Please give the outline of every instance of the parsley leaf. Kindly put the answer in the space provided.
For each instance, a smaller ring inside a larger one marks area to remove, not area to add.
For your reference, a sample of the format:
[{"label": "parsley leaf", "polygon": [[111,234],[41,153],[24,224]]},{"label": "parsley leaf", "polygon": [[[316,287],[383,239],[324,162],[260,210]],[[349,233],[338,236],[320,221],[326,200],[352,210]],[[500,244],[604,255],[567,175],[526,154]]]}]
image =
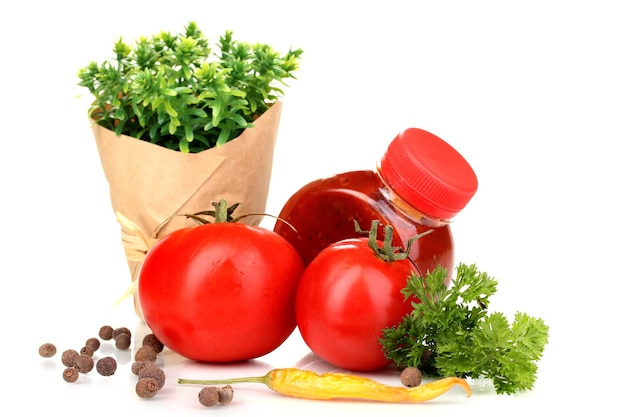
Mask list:
[{"label": "parsley leaf", "polygon": [[408,277],[406,287],[401,291],[405,298],[417,297],[421,302],[413,302],[413,311],[396,326],[384,329],[380,342],[387,357],[400,367],[415,366],[428,376],[486,377],[493,380],[495,391],[499,394],[511,394],[519,391],[532,389],[536,379],[537,361],[541,358],[548,339],[548,327],[542,319],[531,317],[519,311],[511,324],[500,312],[488,314],[489,298],[497,290],[497,281],[483,272],[478,271],[476,265],[459,264],[456,275],[448,289],[444,283],[448,273],[444,268],[438,267],[423,278],[414,274]]}]

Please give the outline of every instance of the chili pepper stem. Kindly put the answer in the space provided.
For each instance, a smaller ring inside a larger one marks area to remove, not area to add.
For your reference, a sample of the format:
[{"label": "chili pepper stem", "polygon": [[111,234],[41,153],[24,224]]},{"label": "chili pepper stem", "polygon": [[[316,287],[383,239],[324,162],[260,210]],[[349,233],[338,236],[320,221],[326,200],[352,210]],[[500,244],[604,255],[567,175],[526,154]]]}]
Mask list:
[{"label": "chili pepper stem", "polygon": [[222,379],[208,380],[192,379],[188,379],[180,378],[177,380],[178,384],[205,385],[217,385],[224,384],[247,383],[262,383],[267,385],[265,376],[257,376],[253,377],[245,377]]}]

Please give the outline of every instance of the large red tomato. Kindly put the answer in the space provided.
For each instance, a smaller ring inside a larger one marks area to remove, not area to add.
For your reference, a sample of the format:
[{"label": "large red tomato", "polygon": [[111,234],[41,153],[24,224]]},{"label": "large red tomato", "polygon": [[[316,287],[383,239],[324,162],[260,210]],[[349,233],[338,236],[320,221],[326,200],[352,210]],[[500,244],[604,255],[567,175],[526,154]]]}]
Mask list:
[{"label": "large red tomato", "polygon": [[151,331],[170,349],[190,359],[209,362],[228,362],[252,359],[271,352],[284,342],[296,327],[294,305],[297,286],[304,268],[301,259],[295,250],[285,239],[273,232],[261,227],[235,223],[215,223],[175,231],[162,239],[149,251],[143,263],[138,280],[138,299],[142,314]]},{"label": "large red tomato", "polygon": [[382,335],[381,329],[397,325],[405,315],[412,311],[411,299],[405,302],[401,293],[412,270],[418,272],[409,259],[389,262],[378,258],[370,247],[367,238],[355,238],[340,241],[329,246],[320,252],[306,268],[299,285],[296,300],[296,316],[298,327],[305,342],[313,352],[331,364],[351,371],[370,371],[382,368],[391,363],[385,358],[379,339]]}]

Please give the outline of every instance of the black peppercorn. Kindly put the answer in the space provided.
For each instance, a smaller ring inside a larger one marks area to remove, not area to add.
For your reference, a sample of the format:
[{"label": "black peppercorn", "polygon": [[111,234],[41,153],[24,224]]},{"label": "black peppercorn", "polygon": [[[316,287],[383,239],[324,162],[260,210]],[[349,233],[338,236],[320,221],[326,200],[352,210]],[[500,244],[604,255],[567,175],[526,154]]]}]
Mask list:
[{"label": "black peppercorn", "polygon": [[55,345],[51,343],[43,343],[39,348],[39,355],[45,358],[49,358],[54,356],[56,354],[57,350]]},{"label": "black peppercorn", "polygon": [[102,358],[98,360],[96,364],[96,368],[98,373],[104,376],[110,376],[114,374],[117,368],[117,361],[112,357],[108,356]]}]

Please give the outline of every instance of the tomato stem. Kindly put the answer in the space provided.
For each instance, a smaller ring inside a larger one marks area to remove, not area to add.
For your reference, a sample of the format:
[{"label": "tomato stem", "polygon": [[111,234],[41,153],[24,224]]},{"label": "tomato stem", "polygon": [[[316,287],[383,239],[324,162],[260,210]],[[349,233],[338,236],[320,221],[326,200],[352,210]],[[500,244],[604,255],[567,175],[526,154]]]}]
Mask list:
[{"label": "tomato stem", "polygon": [[[234,211],[239,207],[240,203],[236,203],[228,207],[226,200],[222,199],[218,202],[211,202],[215,210],[207,210],[194,213],[177,213],[170,216],[158,225],[151,237],[156,238],[164,226],[175,216],[182,216],[193,220],[200,225],[215,223],[235,223],[247,217],[254,216],[267,216],[272,217],[287,224],[294,232],[297,232],[295,228],[286,221],[278,217],[263,213],[249,213],[240,215],[237,217],[233,217]],[[212,217],[214,221],[204,218],[204,216]]]},{"label": "tomato stem", "polygon": [[384,236],[382,246],[378,244],[378,227],[381,221],[377,220],[373,220],[369,231],[362,230],[356,219],[355,221],[354,219],[355,229],[358,233],[368,234],[369,236],[368,244],[378,258],[387,262],[391,262],[399,260],[403,260],[408,258],[410,253],[411,247],[415,240],[431,233],[434,229],[430,229],[425,232],[421,233],[410,238],[407,242],[406,248],[402,251],[402,247],[392,246],[393,236],[393,227],[388,224],[384,226]]},{"label": "tomato stem", "polygon": [[212,203],[215,208],[215,223],[220,223],[227,222],[229,217],[228,212],[228,208],[226,200],[222,199],[217,203],[214,202]]}]

